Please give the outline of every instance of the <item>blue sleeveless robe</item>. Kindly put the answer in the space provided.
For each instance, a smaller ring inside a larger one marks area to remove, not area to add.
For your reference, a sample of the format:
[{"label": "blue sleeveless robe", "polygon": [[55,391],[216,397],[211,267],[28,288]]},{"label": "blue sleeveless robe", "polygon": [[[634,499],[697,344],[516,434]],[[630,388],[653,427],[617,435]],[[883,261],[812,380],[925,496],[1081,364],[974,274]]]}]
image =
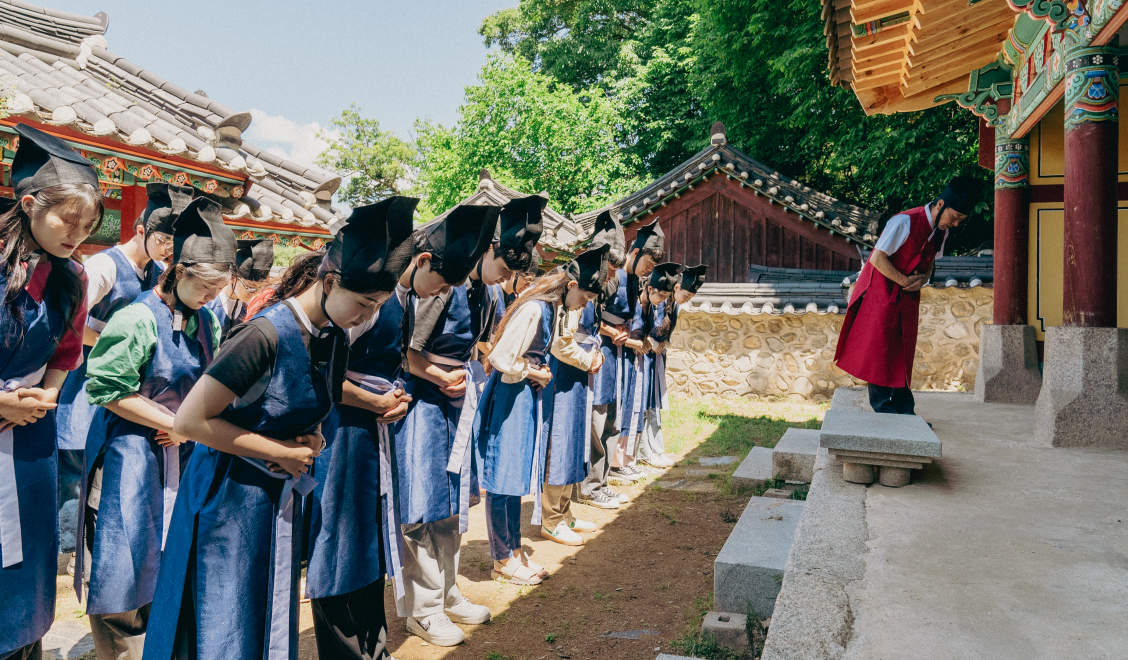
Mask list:
[{"label": "blue sleeveless robe", "polygon": [[[503,382],[501,373],[495,370],[490,376],[481,397],[475,421],[475,445],[482,489],[492,494],[518,496],[539,493],[544,473],[545,446],[540,437],[542,425],[542,393],[546,390],[536,390],[528,379],[512,384]],[[523,356],[534,366],[545,365],[552,338],[553,306],[540,300],[529,303],[541,306],[541,327]]]},{"label": "blue sleeveless robe", "polygon": [[[0,478],[7,482],[13,473],[18,506],[10,511],[18,515],[22,562],[10,563],[18,555],[14,543],[4,544],[10,528],[3,527],[6,517],[0,513],[0,639],[0,657],[35,642],[46,634],[54,620],[58,547],[56,419],[54,411],[48,411],[45,416],[34,423],[12,429],[9,441],[0,440]],[[35,374],[49,362],[65,332],[65,311],[54,304],[48,292],[38,304],[26,290],[19,292],[15,302],[24,314],[21,321],[10,314],[8,305],[0,304],[0,380],[7,381]],[[7,273],[0,270],[0,292],[6,287]],[[0,495],[0,508],[12,502]]]},{"label": "blue sleeveless robe", "polygon": [[[618,420],[622,418],[622,402],[625,359],[625,353],[630,350],[614,344],[611,337],[600,335],[604,365],[594,379],[594,405],[619,404]],[[605,302],[601,321],[613,325],[630,324],[634,311],[627,281],[634,279],[627,276],[625,269],[619,269],[616,273],[619,284],[616,295]],[[596,308],[595,303],[589,303],[591,314],[585,309],[586,323],[593,323],[592,317]]]},{"label": "blue sleeveless robe", "polygon": [[[654,328],[650,336],[657,342],[668,343],[676,327],[678,316],[680,310],[678,304],[671,298],[659,305],[654,314]],[[668,409],[668,403],[666,395],[666,373],[665,354],[654,354],[653,365],[653,376],[650,403],[650,408],[659,411]],[[669,326],[665,334],[659,334],[659,329],[665,321],[669,317]]]},{"label": "blue sleeveless robe", "polygon": [[[57,410],[58,449],[77,450],[86,448],[88,432],[92,431],[100,436],[105,426],[105,419],[94,421],[100,407],[90,405],[85,393],[86,375],[86,363],[92,346],[83,346],[83,363],[68,375],[60,391]],[[164,267],[155,261],[150,261],[145,270],[145,278],[139,278],[132,264],[118,245],[103,252],[115,262],[116,276],[112,288],[100,301],[89,308],[87,326],[100,333],[114,312],[132,303],[143,293],[155,287]]]},{"label": "blue sleeveless robe", "polygon": [[[297,660],[298,588],[302,555],[303,499],[296,494],[291,480],[275,477],[244,459],[199,444],[183,475],[164,552],[148,626],[144,656],[146,660],[171,659],[178,635],[194,637],[197,660],[229,659]],[[278,335],[278,350],[266,390],[259,398],[244,405],[238,400],[221,414],[224,419],[237,426],[277,439],[287,439],[316,430],[332,408],[324,375],[312,364],[297,321],[284,301],[258,314],[270,320]],[[184,618],[191,622],[178,631],[182,607],[193,608]]]},{"label": "blue sleeveless robe", "polygon": [[[550,354],[548,365],[554,376],[543,397],[544,432],[547,449],[547,484],[561,486],[582,482],[587,476],[590,457],[590,425],[593,390],[592,386],[596,376],[560,361]],[[599,350],[601,343],[593,316],[582,314],[575,341],[584,345],[589,352]],[[607,368],[605,363],[600,372]]]},{"label": "blue sleeveless robe", "polygon": [[[309,598],[321,598],[350,593],[381,579],[387,566],[391,566],[399,560],[385,557],[387,546],[383,533],[398,533],[398,517],[387,518],[389,499],[395,495],[384,486],[381,462],[381,433],[385,443],[393,442],[388,425],[377,422],[377,415],[369,410],[337,404],[322,427],[327,444],[316,464],[317,485],[310,509],[310,548],[306,587]],[[392,390],[400,372],[403,307],[394,294],[380,309],[376,324],[351,346],[348,376],[355,384],[379,394]],[[396,529],[383,529],[390,522]],[[370,377],[360,383],[361,376]]]},{"label": "blue sleeveless robe", "polygon": [[[644,425],[644,414],[651,394],[653,375],[653,353],[636,353],[633,349],[625,348],[623,354],[622,405],[618,413],[618,421],[620,429],[620,437],[632,437],[627,449],[628,455],[633,455],[635,450],[634,436],[641,432]],[[635,307],[635,313],[630,325],[631,339],[642,339],[648,336],[653,328],[654,306],[650,304],[646,310],[640,302]]]},{"label": "blue sleeveless robe", "polygon": [[[447,472],[455,442],[464,398],[452,399],[443,394],[438,386],[425,379],[406,374],[408,393],[414,397],[411,410],[395,427],[395,457],[397,472],[397,496],[399,500],[401,524],[419,524],[442,520],[463,512],[469,505],[471,484],[465,471]],[[424,356],[469,369],[475,369],[472,357],[478,336],[473,329],[471,308],[466,285],[453,288],[447,304],[435,326],[435,331],[423,348]],[[479,364],[475,373],[482,374]]]},{"label": "blue sleeveless robe", "polygon": [[[164,536],[166,486],[166,462],[172,451],[176,450],[177,482],[192,453],[195,443],[187,442],[177,447],[161,448],[155,439],[156,430],[105,411],[107,422],[104,445],[88,444],[86,454],[86,480],[90,478],[97,456],[103,456],[102,491],[93,546],[87,607],[88,614],[111,614],[137,609],[153,601]],[[216,348],[213,344],[213,317],[207,309],[198,310],[197,332],[194,337],[172,329],[173,316],[170,309],[155,291],[149,291],[135,303],[150,308],[156,321],[157,342],[142,378],[138,394],[156,402],[174,413],[207,366]],[[76,593],[81,593],[83,567],[78,559],[75,574]],[[82,525],[80,521],[79,548],[83,547]]]},{"label": "blue sleeveless robe", "polygon": [[220,325],[221,331],[221,340],[225,340],[233,328],[245,320],[247,305],[236,299],[233,311],[235,316],[229,315],[223,304],[223,296],[221,294],[205,305],[215,316]]}]

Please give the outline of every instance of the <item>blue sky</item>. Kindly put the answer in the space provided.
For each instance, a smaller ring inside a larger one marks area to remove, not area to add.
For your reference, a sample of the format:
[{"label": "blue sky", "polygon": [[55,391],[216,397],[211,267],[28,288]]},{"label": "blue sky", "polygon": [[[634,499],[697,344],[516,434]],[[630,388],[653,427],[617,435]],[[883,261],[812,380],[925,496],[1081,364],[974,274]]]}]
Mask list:
[{"label": "blue sky", "polygon": [[321,149],[315,133],[351,103],[357,103],[365,115],[380,120],[382,127],[410,140],[412,123],[423,116],[447,124],[453,123],[466,86],[474,83],[488,52],[477,32],[482,19],[501,8],[517,5],[517,0],[298,1],[294,0],[192,0],[182,3],[165,1],[144,3],[134,0],[32,0],[52,8],[87,15],[103,11],[109,15],[108,49],[189,90],[200,89],[235,110],[251,110],[255,120],[244,137],[256,145],[309,164]]}]

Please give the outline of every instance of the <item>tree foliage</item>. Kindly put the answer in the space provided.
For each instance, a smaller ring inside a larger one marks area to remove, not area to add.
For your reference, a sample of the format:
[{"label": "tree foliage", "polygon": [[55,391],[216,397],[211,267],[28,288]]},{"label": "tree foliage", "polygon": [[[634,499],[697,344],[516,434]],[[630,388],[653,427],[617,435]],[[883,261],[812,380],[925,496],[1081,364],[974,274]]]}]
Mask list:
[{"label": "tree foliage", "polygon": [[[977,128],[975,117],[951,104],[916,113],[866,117],[852,91],[829,85],[819,3],[808,0],[599,0],[522,0],[518,8],[504,10],[484,20],[480,31],[488,44],[527,61],[532,69],[574,89],[600,86],[620,109],[624,120],[620,141],[631,151],[643,177],[657,177],[705,145],[712,120],[724,121],[730,141],[755,158],[836,197],[890,214],[935,198],[946,180],[960,173],[989,178],[976,164]],[[978,217],[952,241],[957,248],[971,249],[990,237],[990,228],[981,218],[990,217],[988,189]]]},{"label": "tree foliage", "polygon": [[419,163],[417,184],[431,213],[440,213],[474,192],[480,169],[488,168],[496,181],[528,193],[548,191],[554,208],[564,213],[591,210],[625,195],[645,183],[630,152],[621,149],[622,120],[618,109],[601,89],[575,91],[570,87],[556,84],[549,76],[532,71],[525,60],[507,55],[491,56],[479,75],[479,84],[468,88],[455,127],[446,127],[426,121],[416,122]]},{"label": "tree foliage", "polygon": [[369,204],[399,193],[408,186],[412,175],[411,167],[417,158],[417,151],[390,131],[381,131],[377,120],[363,117],[354,103],[332,122],[335,131],[319,131],[318,136],[330,145],[318,157],[317,164],[349,179],[345,187],[337,192],[340,201],[352,207]]}]

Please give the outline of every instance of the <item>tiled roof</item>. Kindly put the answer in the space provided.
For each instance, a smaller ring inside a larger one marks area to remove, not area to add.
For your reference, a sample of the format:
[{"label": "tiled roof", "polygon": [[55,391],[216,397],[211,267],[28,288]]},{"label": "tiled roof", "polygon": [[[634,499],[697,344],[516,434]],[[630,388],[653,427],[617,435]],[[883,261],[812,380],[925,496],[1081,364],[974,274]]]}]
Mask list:
[{"label": "tiled roof", "polygon": [[0,0],[0,93],[11,92],[8,110],[13,116],[57,126],[194,161],[232,173],[233,178],[251,177],[252,185],[242,198],[225,200],[225,216],[324,228],[339,215],[328,205],[342,179],[265,152],[240,138],[252,120],[248,112],[237,112],[200,92],[191,92],[109,51],[104,34],[109,21],[105,15],[86,17],[32,5],[18,0]]},{"label": "tiled roof", "polygon": [[[544,231],[538,245],[555,252],[568,251],[578,242],[578,226],[570,219],[547,206],[543,212]],[[488,170],[483,169],[480,173],[478,189],[458,205],[489,205],[502,206],[516,198],[527,197],[528,193],[516,191],[493,180]],[[452,211],[448,210],[438,216],[433,221],[441,220]],[[548,197],[547,192],[541,192],[541,196]]]},{"label": "tiled roof", "polygon": [[[750,270],[756,281],[748,283],[706,283],[688,304],[687,311],[701,311],[709,313],[746,314],[846,314],[848,288],[856,282],[859,272],[824,271],[753,266]],[[993,279],[993,257],[943,257],[937,260],[933,278],[927,286],[937,288],[969,288],[992,285]]]},{"label": "tiled roof", "polygon": [[723,124],[716,122],[713,126],[710,145],[645,188],[606,207],[577,216],[575,220],[580,224],[585,239],[589,238],[593,230],[595,218],[604,210],[609,209],[619,214],[621,222],[626,225],[650,212],[654,212],[687,189],[716,174],[723,175],[752,190],[756,195],[765,197],[770,203],[781,205],[785,210],[843,237],[853,243],[871,247],[876,242],[879,213],[843,202],[803,184],[752,158],[727,142]]}]

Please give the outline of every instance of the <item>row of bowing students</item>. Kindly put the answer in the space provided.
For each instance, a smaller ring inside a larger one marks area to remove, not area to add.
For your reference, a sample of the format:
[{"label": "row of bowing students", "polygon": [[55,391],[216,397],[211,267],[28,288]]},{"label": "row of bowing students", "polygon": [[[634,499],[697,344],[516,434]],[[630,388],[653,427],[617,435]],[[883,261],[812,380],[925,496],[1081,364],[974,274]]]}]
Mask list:
[{"label": "row of bowing students", "polygon": [[572,515],[572,499],[614,509],[626,497],[609,490],[609,475],[631,480],[639,460],[661,467],[662,355],[678,310],[704,280],[705,268],[663,263],[662,233],[657,223],[641,228],[628,250],[622,228],[609,212],[599,217],[589,249],[537,279],[544,198],[536,195],[498,206],[460,206],[421,227],[412,222],[418,200],[397,196],[355,210],[327,249],[297,257],[277,282],[268,283],[273,256],[270,242],[237,242],[216,201],[189,188],[154,183],[132,239],[78,264],[72,254],[100,225],[105,206],[94,169],[60,139],[20,123],[20,145],[11,169],[16,202],[0,216],[0,275],[5,293],[0,320],[0,660],[37,659],[54,618],[58,539],[57,492],[73,486],[79,493],[74,574],[99,660],[230,659],[297,660],[299,586],[304,566],[319,658],[387,658],[386,579],[409,632],[442,647],[463,642],[462,626],[486,623],[491,612],[457,590],[459,552],[472,507],[483,499],[494,578],[532,586],[550,577],[521,545],[521,497],[534,494],[533,524],[551,541],[577,546],[596,526]]}]

